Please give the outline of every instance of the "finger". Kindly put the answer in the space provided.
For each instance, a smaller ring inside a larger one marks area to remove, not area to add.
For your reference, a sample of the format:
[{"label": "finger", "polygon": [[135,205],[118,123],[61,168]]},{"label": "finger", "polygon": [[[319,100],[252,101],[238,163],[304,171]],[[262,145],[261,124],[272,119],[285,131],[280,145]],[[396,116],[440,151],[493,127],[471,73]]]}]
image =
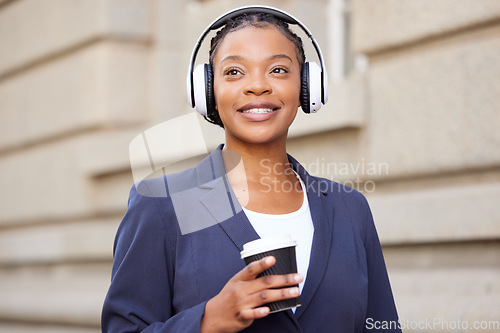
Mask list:
[{"label": "finger", "polygon": [[270,309],[267,307],[258,307],[260,308],[251,309],[247,309],[240,311],[239,316],[239,320],[245,323],[246,322],[265,317],[266,316],[270,313]]},{"label": "finger", "polygon": [[290,274],[282,275],[273,275],[263,276],[255,280],[255,284],[261,285],[262,289],[285,287],[288,286],[293,286],[299,284],[303,279],[302,275],[295,273]]},{"label": "finger", "polygon": [[264,258],[257,261],[251,263],[244,268],[235,276],[241,280],[246,281],[255,279],[258,275],[275,264],[276,260],[273,256],[269,256]]},{"label": "finger", "polygon": [[291,287],[293,288],[270,289],[263,290],[249,296],[247,306],[252,308],[258,307],[264,304],[283,300],[298,297],[300,292],[298,287]]},{"label": "finger", "polygon": [[267,289],[288,287],[290,286],[294,286],[302,282],[303,278],[300,274],[294,273],[293,274],[281,275],[273,275],[263,276],[254,280],[249,282],[247,289],[248,293],[251,294]]}]

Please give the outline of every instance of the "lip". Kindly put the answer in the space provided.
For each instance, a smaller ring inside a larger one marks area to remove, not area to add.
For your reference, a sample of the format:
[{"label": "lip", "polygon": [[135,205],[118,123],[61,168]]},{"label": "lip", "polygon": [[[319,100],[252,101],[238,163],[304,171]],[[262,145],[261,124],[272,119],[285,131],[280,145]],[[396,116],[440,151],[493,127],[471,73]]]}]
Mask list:
[{"label": "lip", "polygon": [[[239,115],[240,115],[244,118],[249,121],[255,122],[259,122],[268,120],[274,117],[280,108],[278,105],[268,102],[254,102],[246,104],[237,110]],[[243,112],[252,109],[270,109],[274,111],[264,113],[253,113]]]},{"label": "lip", "polygon": [[253,102],[246,104],[237,110],[239,112],[241,112],[252,109],[271,109],[274,111],[278,110],[280,108],[278,105],[268,102]]}]

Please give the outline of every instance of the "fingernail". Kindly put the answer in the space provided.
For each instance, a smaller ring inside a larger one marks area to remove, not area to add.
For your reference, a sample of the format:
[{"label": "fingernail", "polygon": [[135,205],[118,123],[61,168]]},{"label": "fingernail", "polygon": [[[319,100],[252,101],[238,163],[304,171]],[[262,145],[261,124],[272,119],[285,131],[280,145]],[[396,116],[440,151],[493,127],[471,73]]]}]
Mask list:
[{"label": "fingernail", "polygon": [[294,296],[298,296],[299,294],[299,288],[292,288],[290,291],[290,295]]},{"label": "fingernail", "polygon": [[299,282],[301,282],[303,278],[300,274],[297,274],[293,276],[294,280],[294,281]]},{"label": "fingernail", "polygon": [[267,265],[271,264],[272,260],[271,257],[267,257],[265,260],[265,262]]}]

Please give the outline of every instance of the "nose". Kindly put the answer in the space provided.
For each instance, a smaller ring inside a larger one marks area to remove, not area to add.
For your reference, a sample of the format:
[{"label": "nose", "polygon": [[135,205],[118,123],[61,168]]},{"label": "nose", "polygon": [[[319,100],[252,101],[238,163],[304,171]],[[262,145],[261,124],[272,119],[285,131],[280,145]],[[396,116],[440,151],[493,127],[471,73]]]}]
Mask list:
[{"label": "nose", "polygon": [[247,77],[247,83],[244,88],[244,94],[253,94],[258,96],[264,94],[268,94],[272,92],[272,87],[268,79],[265,74],[258,74],[254,74]]}]

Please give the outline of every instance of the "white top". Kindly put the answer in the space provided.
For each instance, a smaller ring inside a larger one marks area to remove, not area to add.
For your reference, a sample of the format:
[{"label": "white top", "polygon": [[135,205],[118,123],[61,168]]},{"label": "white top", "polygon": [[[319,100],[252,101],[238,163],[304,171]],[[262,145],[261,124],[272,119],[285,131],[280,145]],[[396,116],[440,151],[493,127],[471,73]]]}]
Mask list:
[{"label": "white top", "polygon": [[242,259],[264,252],[272,251],[278,249],[291,247],[295,247],[297,244],[296,240],[293,239],[290,234],[283,234],[272,237],[262,238],[247,243],[243,245],[243,251],[240,252]]},{"label": "white top", "polygon": [[243,208],[246,215],[253,227],[261,238],[265,238],[288,233],[291,237],[297,241],[296,252],[298,272],[304,277],[303,281],[299,285],[301,293],[306,277],[310,258],[314,229],[308,201],[304,183],[296,173],[297,177],[300,181],[303,193],[303,204],[297,211],[285,214],[265,214],[256,212]]}]

